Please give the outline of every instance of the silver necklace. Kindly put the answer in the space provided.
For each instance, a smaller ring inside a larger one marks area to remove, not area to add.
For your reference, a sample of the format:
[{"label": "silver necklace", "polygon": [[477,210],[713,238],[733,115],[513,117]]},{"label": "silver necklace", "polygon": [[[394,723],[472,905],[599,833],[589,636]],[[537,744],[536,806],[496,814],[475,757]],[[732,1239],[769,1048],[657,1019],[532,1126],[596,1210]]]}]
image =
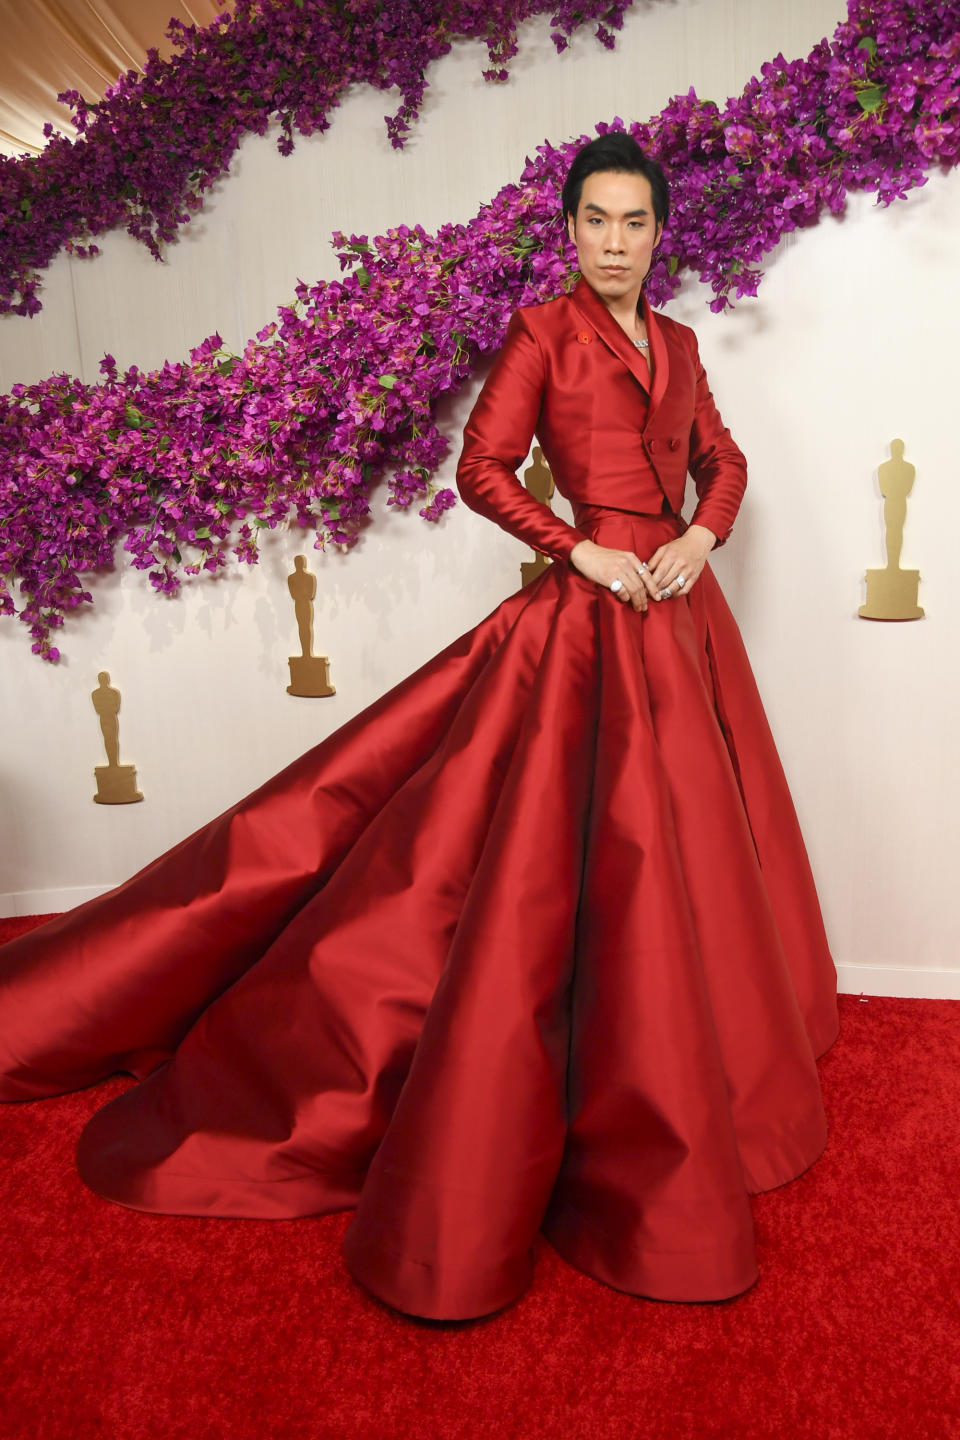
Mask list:
[{"label": "silver necklace", "polygon": [[649,347],[649,339],[633,339],[632,344],[639,349],[644,349]]}]

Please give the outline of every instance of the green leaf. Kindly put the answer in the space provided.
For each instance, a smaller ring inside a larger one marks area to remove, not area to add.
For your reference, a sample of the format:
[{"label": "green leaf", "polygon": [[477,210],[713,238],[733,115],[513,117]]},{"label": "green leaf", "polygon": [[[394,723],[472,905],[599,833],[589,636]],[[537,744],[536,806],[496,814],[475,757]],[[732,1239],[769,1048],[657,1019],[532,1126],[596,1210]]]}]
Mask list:
[{"label": "green leaf", "polygon": [[885,96],[885,87],[875,86],[869,86],[857,92],[856,98],[862,110],[868,113],[875,113],[882,106]]},{"label": "green leaf", "polygon": [[679,261],[677,256],[672,254],[667,256],[667,267],[668,273],[671,277],[676,274],[679,267]]},{"label": "green leaf", "polygon": [[221,500],[216,501],[216,508],[220,514],[225,516],[229,514],[232,508],[229,502],[221,499]]},{"label": "green leaf", "polygon": [[26,197],[20,200],[19,207],[22,215],[27,219],[30,217],[32,209],[32,203],[29,198]]},{"label": "green leaf", "polygon": [[872,37],[867,36],[863,38],[858,44],[857,48],[865,49],[868,53],[870,62],[875,59],[878,49],[876,40]]},{"label": "green leaf", "polygon": [[381,387],[387,390],[392,390],[398,382],[399,377],[393,374],[387,373],[379,376],[378,382]]},{"label": "green leaf", "polygon": [[204,526],[199,528],[195,532],[195,537],[201,540],[208,539],[212,536],[209,527]]},{"label": "green leaf", "polygon": [[362,286],[366,286],[369,282],[370,277],[367,269],[363,266],[359,266],[353,273]]},{"label": "green leaf", "polygon": [[231,375],[237,364],[237,357],[232,357],[219,363],[216,368],[221,376],[228,377]]}]

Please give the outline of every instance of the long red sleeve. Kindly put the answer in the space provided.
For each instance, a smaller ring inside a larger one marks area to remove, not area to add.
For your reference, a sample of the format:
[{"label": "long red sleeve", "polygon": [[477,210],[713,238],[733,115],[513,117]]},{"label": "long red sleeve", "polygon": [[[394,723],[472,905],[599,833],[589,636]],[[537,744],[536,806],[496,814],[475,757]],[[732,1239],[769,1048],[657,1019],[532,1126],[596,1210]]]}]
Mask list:
[{"label": "long red sleeve", "polygon": [[746,459],[723,422],[712,396],[694,339],[694,356],[696,371],[695,414],[690,436],[689,471],[693,477],[699,501],[690,523],[706,526],[717,535],[717,545],[723,544],[729,536],[743,497],[747,480]]},{"label": "long red sleeve", "polygon": [[534,548],[565,561],[576,543],[588,537],[556,515],[546,505],[532,497],[515,473],[527,457],[537,424],[546,380],[544,359],[539,344],[526,323],[521,309],[510,320],[505,340],[483,386],[466,425],[455,481],[464,503]]}]

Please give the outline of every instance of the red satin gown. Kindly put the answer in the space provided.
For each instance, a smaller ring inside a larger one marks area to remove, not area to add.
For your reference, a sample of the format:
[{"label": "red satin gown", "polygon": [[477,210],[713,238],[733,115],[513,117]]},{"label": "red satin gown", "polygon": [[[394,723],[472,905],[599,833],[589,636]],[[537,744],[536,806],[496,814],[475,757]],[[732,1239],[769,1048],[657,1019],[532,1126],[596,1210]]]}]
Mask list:
[{"label": "red satin gown", "polygon": [[[571,296],[518,312],[469,422],[457,480],[466,501],[554,557],[554,564],[409,677],[253,793],[115,889],[11,943],[0,952],[0,1099],[26,1100],[88,1085],[123,1070],[141,1081],[95,1113],[79,1139],[81,1176],[100,1195],[136,1209],[187,1215],[288,1218],[355,1209],[344,1243],[348,1271],[377,1297],[410,1314],[455,1320],[489,1313],[517,1298],[528,1284],[538,1229],[578,1269],[623,1291],[671,1301],[710,1301],[742,1293],[758,1276],[749,1197],[801,1174],[824,1149],[826,1130],[815,1060],[837,1036],[836,980],[798,822],[737,628],[708,565],[690,592],[639,613],[575,571],[566,557],[583,536],[646,556],[685,527],[678,515],[688,465],[700,496],[695,516],[724,541],[744,487],[743,459],[716,412],[690,330],[646,310],[654,376],[583,280]],[[573,528],[527,494],[515,476],[535,429],[577,519]]]}]

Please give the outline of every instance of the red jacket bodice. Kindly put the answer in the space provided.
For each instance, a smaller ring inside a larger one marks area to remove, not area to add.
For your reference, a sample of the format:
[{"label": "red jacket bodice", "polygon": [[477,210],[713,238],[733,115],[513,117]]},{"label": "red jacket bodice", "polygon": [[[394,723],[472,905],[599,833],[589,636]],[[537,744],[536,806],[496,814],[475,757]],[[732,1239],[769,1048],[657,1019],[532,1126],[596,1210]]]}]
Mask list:
[{"label": "red jacket bodice", "polygon": [[584,535],[528,493],[516,474],[536,435],[559,491],[567,500],[645,513],[660,513],[665,505],[679,516],[689,469],[699,498],[691,522],[709,527],[722,543],[729,534],[746,485],[746,461],[722,420],[711,395],[692,329],[651,310],[645,298],[641,301],[653,360],[653,384],[645,361],[586,281],[581,278],[571,294],[514,312],[505,339],[467,421],[456,481],[464,502],[537,549],[564,559]]}]

